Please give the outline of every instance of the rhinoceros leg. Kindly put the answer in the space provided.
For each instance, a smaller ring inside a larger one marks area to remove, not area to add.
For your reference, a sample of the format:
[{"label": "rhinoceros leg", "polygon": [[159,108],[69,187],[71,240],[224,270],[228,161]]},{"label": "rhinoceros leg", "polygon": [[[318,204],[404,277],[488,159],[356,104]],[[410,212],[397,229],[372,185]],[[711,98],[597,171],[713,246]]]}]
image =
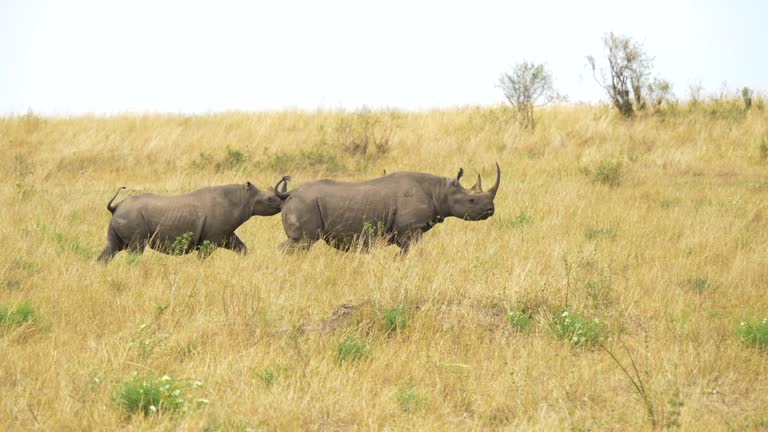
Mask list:
[{"label": "rhinoceros leg", "polygon": [[411,231],[400,236],[396,238],[395,242],[400,248],[402,254],[408,254],[410,247],[420,239],[423,233],[419,230],[415,231]]},{"label": "rhinoceros leg", "polygon": [[229,235],[222,246],[227,249],[231,250],[244,255],[247,254],[247,247],[243,241],[234,233]]},{"label": "rhinoceros leg", "polygon": [[304,240],[296,240],[289,238],[281,243],[279,246],[279,250],[282,252],[286,252],[305,251],[309,250],[315,241],[306,239]]},{"label": "rhinoceros leg", "polygon": [[121,240],[110,226],[108,233],[108,239],[107,244],[97,259],[97,262],[105,264],[112,260],[117,253],[125,248],[123,241]]}]

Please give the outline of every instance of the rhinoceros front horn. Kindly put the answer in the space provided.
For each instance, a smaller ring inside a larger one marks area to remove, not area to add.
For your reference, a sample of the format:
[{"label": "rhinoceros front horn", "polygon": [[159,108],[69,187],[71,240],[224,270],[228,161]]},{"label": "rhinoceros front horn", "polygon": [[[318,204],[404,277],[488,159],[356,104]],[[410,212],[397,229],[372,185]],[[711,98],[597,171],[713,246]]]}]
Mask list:
[{"label": "rhinoceros front horn", "polygon": [[496,162],[497,171],[496,180],[494,184],[488,191],[491,195],[491,196],[495,198],[500,182],[501,172],[500,173],[500,168],[498,162]]},{"label": "rhinoceros front horn", "polygon": [[[290,192],[287,191],[287,183],[291,178],[291,176],[283,176],[281,180],[277,182],[274,188],[274,194],[279,198],[283,200],[287,199],[290,195]],[[282,190],[280,187],[281,183],[283,183]]]}]

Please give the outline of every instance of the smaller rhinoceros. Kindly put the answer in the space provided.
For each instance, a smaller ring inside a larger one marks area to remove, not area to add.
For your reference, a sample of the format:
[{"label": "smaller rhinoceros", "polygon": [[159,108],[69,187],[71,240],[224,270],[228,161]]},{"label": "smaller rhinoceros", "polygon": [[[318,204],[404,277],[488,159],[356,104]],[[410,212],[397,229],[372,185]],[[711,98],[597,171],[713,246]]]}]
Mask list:
[{"label": "smaller rhinoceros", "polygon": [[274,187],[267,190],[260,190],[250,182],[203,188],[187,194],[175,196],[161,196],[153,194],[145,194],[128,197],[113,207],[112,203],[123,187],[119,189],[106,206],[113,215],[108,230],[108,242],[98,258],[98,262],[107,263],[120,251],[127,250],[133,253],[142,253],[147,246],[160,252],[173,255],[187,254],[197,249],[203,258],[217,247],[223,247],[243,254],[247,252],[247,247],[235,233],[236,229],[252,216],[271,216],[280,212],[284,200],[290,196],[286,186],[290,176],[284,176]]},{"label": "smaller rhinoceros", "polygon": [[459,183],[464,171],[460,169],[456,178],[439,177],[430,174],[413,172],[399,172],[363,182],[349,183],[321,180],[304,184],[292,191],[282,210],[282,222],[288,238],[281,246],[284,250],[307,249],[315,242],[321,239],[333,247],[347,251],[355,247],[367,248],[373,236],[383,236],[389,244],[397,244],[405,254],[413,242],[447,217],[455,217],[470,221],[484,220],[495,214],[494,201],[499,185],[501,175],[498,163],[495,184],[486,191],[482,190],[480,175],[472,188],[466,189]]}]

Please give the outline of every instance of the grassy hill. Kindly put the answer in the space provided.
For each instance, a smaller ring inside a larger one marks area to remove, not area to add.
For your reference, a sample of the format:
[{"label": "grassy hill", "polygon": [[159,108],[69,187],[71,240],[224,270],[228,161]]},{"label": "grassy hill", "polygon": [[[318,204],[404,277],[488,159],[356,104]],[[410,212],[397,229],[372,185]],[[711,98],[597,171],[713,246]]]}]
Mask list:
[{"label": "grassy hill", "polygon": [[[768,114],[760,105],[745,113],[732,100],[681,106],[627,121],[599,106],[561,107],[540,111],[536,131],[520,130],[508,108],[488,107],[426,112],[301,112],[53,118],[30,115],[0,119],[0,242],[0,430],[91,430],[137,429],[222,430],[449,430],[464,429],[561,430],[641,430],[653,427],[687,430],[752,430],[768,428],[768,261]],[[121,196],[146,192],[177,194],[210,185],[250,181],[263,188],[290,173],[293,186],[318,178],[364,179],[403,169],[452,176],[463,166],[469,187],[477,171],[491,184],[497,160],[503,169],[495,216],[484,222],[447,221],[426,234],[406,257],[394,247],[378,247],[368,254],[344,254],[319,243],[308,254],[282,255],[276,247],[285,238],[279,217],[253,218],[237,231],[251,250],[244,258],[222,249],[203,262],[194,255],[173,258],[150,251],[139,257],[122,253],[108,266],[95,265],[110,217],[104,206],[119,185],[129,188]]]}]

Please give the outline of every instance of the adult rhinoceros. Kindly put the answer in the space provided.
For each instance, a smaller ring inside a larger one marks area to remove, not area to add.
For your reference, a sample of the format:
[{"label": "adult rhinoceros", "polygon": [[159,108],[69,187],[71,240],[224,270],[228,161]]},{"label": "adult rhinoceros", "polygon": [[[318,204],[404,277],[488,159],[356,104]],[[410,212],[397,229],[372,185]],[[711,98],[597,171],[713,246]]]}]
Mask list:
[{"label": "adult rhinoceros", "polygon": [[161,196],[153,194],[145,194],[129,197],[112,207],[112,203],[121,189],[107,204],[107,209],[113,214],[108,231],[108,242],[97,261],[107,263],[119,252],[126,249],[135,253],[142,253],[146,247],[168,254],[184,254],[197,250],[204,256],[216,247],[223,247],[241,253],[247,253],[247,247],[234,231],[252,216],[271,216],[280,212],[284,199],[291,195],[287,191],[287,182],[291,177],[285,176],[274,187],[267,190],[260,190],[250,182],[204,188],[187,194],[175,196]]},{"label": "adult rhinoceros", "polygon": [[494,201],[500,182],[500,169],[497,162],[497,177],[494,185],[486,191],[482,190],[480,174],[473,188],[466,189],[459,183],[464,171],[460,169],[456,178],[439,177],[430,174],[413,172],[398,172],[364,182],[350,183],[322,180],[306,183],[293,190],[283,205],[282,214],[283,225],[288,239],[280,245],[284,250],[307,249],[315,242],[321,239],[337,249],[346,250],[359,246],[368,248],[372,236],[383,236],[389,244],[397,244],[403,253],[424,233],[448,217],[456,217],[470,221],[485,220],[494,214]]}]

